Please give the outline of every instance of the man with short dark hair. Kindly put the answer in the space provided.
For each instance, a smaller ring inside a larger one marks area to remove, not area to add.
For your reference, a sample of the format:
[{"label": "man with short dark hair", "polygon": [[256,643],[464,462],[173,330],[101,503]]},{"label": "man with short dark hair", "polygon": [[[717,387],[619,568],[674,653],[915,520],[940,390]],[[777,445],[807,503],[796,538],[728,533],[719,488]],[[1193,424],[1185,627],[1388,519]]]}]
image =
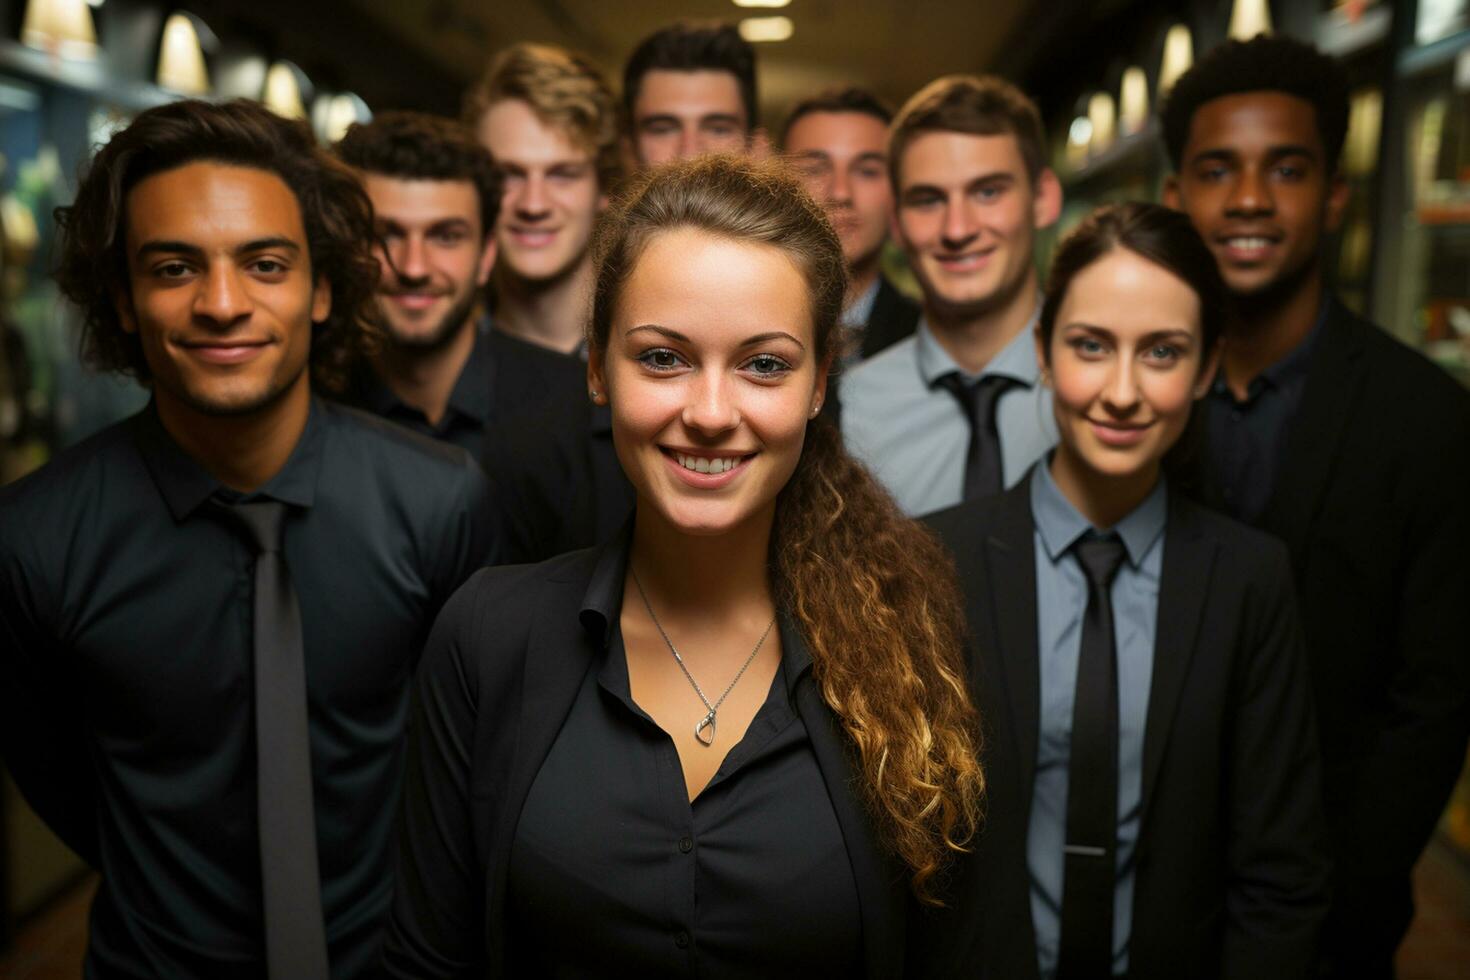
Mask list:
[{"label": "man with short dark hair", "polygon": [[756,52],[733,25],[680,23],[661,29],[643,40],[629,57],[624,70],[623,97],[632,153],[643,168],[713,152],[744,152],[750,150],[757,130]]},{"label": "man with short dark hair", "polygon": [[376,277],[370,204],[350,172],[317,147],[309,128],[248,102],[180,101],[145,111],[101,148],[61,218],[60,288],[83,311],[85,352],[95,366],[136,376],[153,390],[147,409],[63,453],[47,466],[0,493],[0,751],[26,798],[59,836],[100,871],[85,972],[100,977],[321,978],[371,976],[392,887],[390,852],[411,672],[439,605],[491,552],[484,477],[468,455],[313,395],[338,385],[361,339]]},{"label": "man with short dark hair", "polygon": [[1207,400],[1203,485],[1211,503],[1284,539],[1290,547],[1314,680],[1324,762],[1325,807],[1337,866],[1325,947],[1333,977],[1392,977],[1394,953],[1413,915],[1410,872],[1435,825],[1465,759],[1470,726],[1470,659],[1467,655],[1470,519],[1470,395],[1427,361],[1342,305],[1326,287],[1322,241],[1340,222],[1349,192],[1338,166],[1348,122],[1347,82],[1334,60],[1295,40],[1265,36],[1222,45],[1179,79],[1163,111],[1165,140],[1176,171],[1166,184],[1166,202],[1186,212],[1215,255],[1234,300],[1220,376]]},{"label": "man with short dark hair", "polygon": [[498,256],[493,232],[501,202],[501,177],[490,155],[459,123],[419,113],[388,112],[365,124],[354,124],[336,146],[336,155],[357,173],[374,208],[376,250],[381,267],[377,296],[378,320],[387,338],[368,371],[360,372],[350,397],[358,405],[414,430],[462,447],[493,472],[504,454],[497,441],[511,414],[526,416],[553,397],[580,399],[583,388],[580,362],[491,329],[481,316],[481,291]]},{"label": "man with short dark hair", "polygon": [[1044,162],[1044,142],[1039,113],[1032,102],[1011,84],[995,77],[950,76],[931,83],[911,98],[893,122],[887,148],[896,212],[895,230],[923,291],[923,315],[915,333],[855,368],[841,383],[841,427],[849,450],[871,468],[909,515],[921,515],[1013,486],[1057,439],[1048,390],[1042,385],[1031,331],[1041,306],[1034,252],[1037,231],[1055,222],[1061,207],[1061,184]]},{"label": "man with short dark hair", "polygon": [[869,357],[913,333],[919,317],[918,306],[897,290],[880,271],[883,246],[887,239],[893,199],[888,170],[887,131],[893,114],[877,97],[863,89],[853,87],[823,92],[794,106],[782,127],[781,146],[802,176],[812,196],[822,203],[841,239],[850,279],[842,320],[847,332],[844,360],[848,365]]}]

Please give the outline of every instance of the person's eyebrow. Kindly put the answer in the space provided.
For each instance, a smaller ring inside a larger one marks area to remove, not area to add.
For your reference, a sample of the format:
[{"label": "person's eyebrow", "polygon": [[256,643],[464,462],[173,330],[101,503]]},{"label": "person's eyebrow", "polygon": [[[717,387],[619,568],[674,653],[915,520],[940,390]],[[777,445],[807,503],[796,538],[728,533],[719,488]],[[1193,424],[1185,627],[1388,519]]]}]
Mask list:
[{"label": "person's eyebrow", "polygon": [[744,124],[743,120],[740,116],[729,113],[710,113],[700,116],[699,121],[700,125],[719,124],[728,124],[734,126],[743,128]]},{"label": "person's eyebrow", "polygon": [[858,163],[875,162],[884,164],[888,163],[886,153],[879,151],[867,151],[854,158],[854,162]]},{"label": "person's eyebrow", "polygon": [[651,113],[638,119],[636,124],[638,128],[642,128],[655,125],[669,125],[667,124],[680,125],[679,117],[671,113]]},{"label": "person's eyebrow", "polygon": [[1233,163],[1238,159],[1239,154],[1233,149],[1226,147],[1215,147],[1199,151],[1192,156],[1187,163],[1192,164],[1203,162],[1210,162]]},{"label": "person's eyebrow", "polygon": [[[751,336],[738,344],[741,348],[759,345],[774,340],[784,339],[792,342],[805,352],[805,345],[798,339],[786,331],[770,331]],[[626,331],[625,336],[630,336],[640,331],[651,331],[676,342],[691,343],[689,336],[658,324],[641,324]]]},{"label": "person's eyebrow", "polygon": [[[176,240],[151,240],[138,245],[137,254],[143,256],[151,254],[184,254],[194,256],[202,255],[205,251],[197,245],[188,242]],[[272,249],[280,249],[299,253],[302,247],[292,239],[279,236],[273,236],[249,241],[235,247],[231,250],[233,254],[241,254]]]},{"label": "person's eyebrow", "polygon": [[790,152],[789,155],[795,159],[825,162],[830,160],[830,156],[827,151],[817,148],[803,150]]},{"label": "person's eyebrow", "polygon": [[740,344],[741,347],[749,347],[764,344],[774,340],[788,340],[805,352],[805,345],[796,337],[785,331],[771,331],[749,337]]},{"label": "person's eyebrow", "polygon": [[688,344],[690,340],[686,335],[665,327],[655,324],[642,324],[633,327],[626,331],[625,336],[629,336],[640,331],[652,331],[671,340]]}]

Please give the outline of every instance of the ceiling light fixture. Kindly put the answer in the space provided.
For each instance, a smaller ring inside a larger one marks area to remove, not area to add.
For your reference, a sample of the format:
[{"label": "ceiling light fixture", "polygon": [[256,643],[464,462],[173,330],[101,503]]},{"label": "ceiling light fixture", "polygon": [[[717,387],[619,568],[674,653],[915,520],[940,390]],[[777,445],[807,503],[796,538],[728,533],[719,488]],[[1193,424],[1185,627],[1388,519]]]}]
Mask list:
[{"label": "ceiling light fixture", "polygon": [[1239,40],[1248,40],[1259,34],[1273,32],[1268,0],[1234,0],[1231,18],[1228,31],[1229,38]]},{"label": "ceiling light fixture", "polygon": [[1193,65],[1192,36],[1187,26],[1177,23],[1167,32],[1158,83],[1158,92],[1161,97],[1169,92],[1179,77]]},{"label": "ceiling light fixture", "polygon": [[20,39],[25,45],[67,58],[93,60],[97,57],[98,47],[91,11],[85,0],[29,0],[25,11]]},{"label": "ceiling light fixture", "polygon": [[267,72],[262,100],[265,106],[280,115],[290,119],[301,119],[306,117],[303,86],[304,72],[289,62],[282,60],[274,63]]},{"label": "ceiling light fixture", "polygon": [[160,87],[193,96],[207,95],[211,87],[200,37],[192,19],[184,13],[174,13],[167,19],[162,33],[156,79]]},{"label": "ceiling light fixture", "polygon": [[1123,73],[1120,91],[1120,122],[1123,135],[1129,136],[1139,132],[1145,127],[1148,117],[1148,96],[1147,79],[1142,68],[1132,65]]},{"label": "ceiling light fixture", "polygon": [[792,0],[732,0],[737,7],[748,8],[781,9],[789,5]]},{"label": "ceiling light fixture", "polygon": [[794,24],[790,18],[782,16],[744,18],[739,24],[739,32],[742,38],[751,43],[776,42],[788,40],[794,34]]}]

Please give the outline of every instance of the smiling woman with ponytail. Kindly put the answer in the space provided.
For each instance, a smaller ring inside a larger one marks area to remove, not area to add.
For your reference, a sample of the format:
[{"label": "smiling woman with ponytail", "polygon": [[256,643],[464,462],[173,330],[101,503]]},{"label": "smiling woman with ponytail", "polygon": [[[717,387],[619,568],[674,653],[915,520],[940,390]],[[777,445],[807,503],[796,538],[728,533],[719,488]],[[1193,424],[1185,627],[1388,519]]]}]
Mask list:
[{"label": "smiling woman with ponytail", "polygon": [[978,722],[963,671],[961,609],[951,564],[933,537],[907,520],[819,416],[846,282],[840,242],[820,209],[778,165],[714,156],[648,174],[609,215],[601,242],[589,347],[589,398],[610,406],[617,454],[638,495],[633,523],[608,545],[536,565],[484,570],[444,610],[420,670],[402,835],[399,888],[386,954],[390,972],[400,976],[505,975],[576,976],[606,971],[700,977],[922,975],[918,908],[947,903],[946,868],[976,834],[983,791]]}]

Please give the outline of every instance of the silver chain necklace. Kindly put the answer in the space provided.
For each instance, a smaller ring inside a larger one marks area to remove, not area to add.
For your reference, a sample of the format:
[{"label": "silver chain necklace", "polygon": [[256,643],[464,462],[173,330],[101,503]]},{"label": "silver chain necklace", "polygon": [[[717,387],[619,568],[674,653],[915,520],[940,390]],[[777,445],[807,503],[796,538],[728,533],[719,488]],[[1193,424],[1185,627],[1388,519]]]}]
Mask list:
[{"label": "silver chain necklace", "polygon": [[703,746],[712,746],[716,736],[716,716],[718,710],[751,664],[762,647],[776,620],[774,616],[760,637],[751,653],[719,699],[712,704],[690,672],[684,660],[657,618],[636,572],[629,563],[629,570],[652,622],[668,647],[681,670],[708,711],[695,728],[695,737]]}]

